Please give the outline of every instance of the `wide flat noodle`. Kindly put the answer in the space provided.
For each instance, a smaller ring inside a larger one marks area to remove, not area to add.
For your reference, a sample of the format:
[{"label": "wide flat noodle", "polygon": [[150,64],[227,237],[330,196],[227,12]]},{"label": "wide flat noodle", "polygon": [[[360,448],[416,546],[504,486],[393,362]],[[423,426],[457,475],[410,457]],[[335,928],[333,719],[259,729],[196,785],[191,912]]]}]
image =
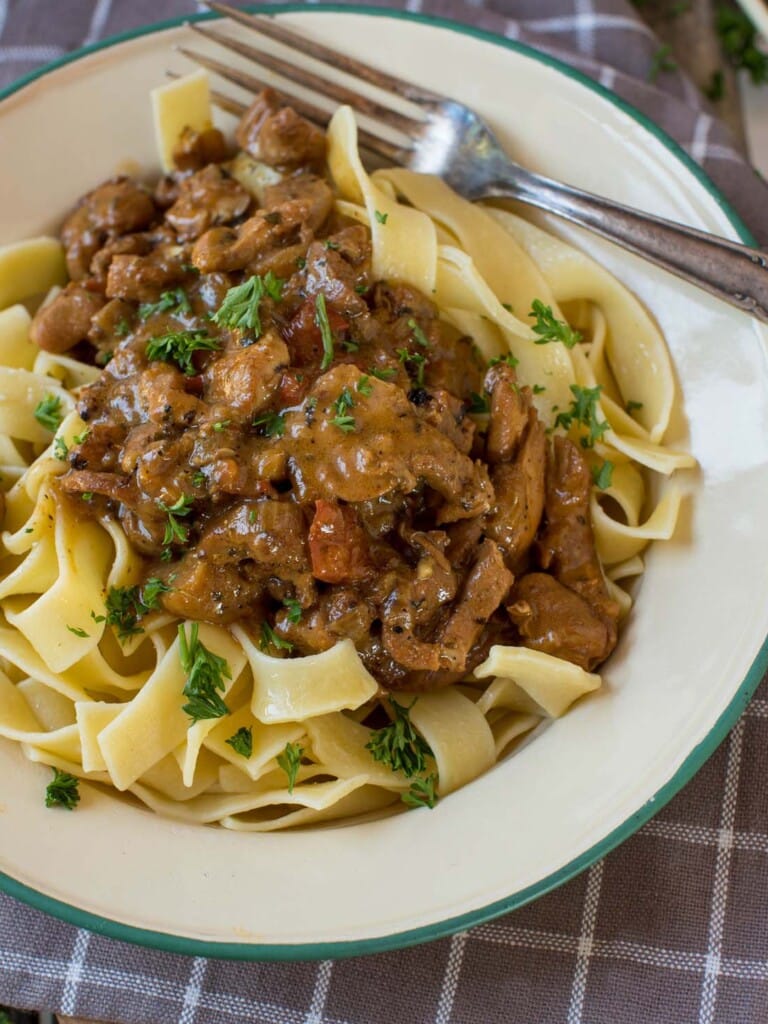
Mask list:
[{"label": "wide flat noodle", "polygon": [[485,710],[491,706],[491,699],[498,705],[502,701],[497,692],[504,689],[501,683],[509,681],[507,702],[501,705],[516,710],[529,710],[530,706],[515,703],[515,685],[532,699],[536,705],[552,717],[559,717],[580,697],[599,688],[602,680],[599,675],[587,672],[578,666],[543,652],[522,647],[495,645],[490,650],[488,658],[473,671],[477,678],[495,677],[496,681],[478,701],[478,709]]},{"label": "wide flat noodle", "polygon": [[57,239],[41,236],[0,247],[0,310],[50,290],[54,285],[63,285],[67,279],[63,247]]},{"label": "wide flat noodle", "polygon": [[481,709],[455,688],[446,688],[432,693],[421,694],[410,709],[410,719],[430,746],[438,769],[438,790],[441,796],[463,786],[488,770],[495,761],[495,746],[493,734]]},{"label": "wide flat noodle", "polygon": [[154,89],[150,92],[156,143],[163,170],[168,172],[174,169],[173,152],[184,129],[189,128],[196,131],[204,131],[212,126],[209,79],[206,70],[200,69]]}]

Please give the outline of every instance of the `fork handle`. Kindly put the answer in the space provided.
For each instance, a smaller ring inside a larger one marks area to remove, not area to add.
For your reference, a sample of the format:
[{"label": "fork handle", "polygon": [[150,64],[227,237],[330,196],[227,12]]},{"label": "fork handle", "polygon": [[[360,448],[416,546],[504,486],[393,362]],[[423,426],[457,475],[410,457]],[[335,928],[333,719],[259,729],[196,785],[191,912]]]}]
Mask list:
[{"label": "fork handle", "polygon": [[588,229],[682,278],[763,322],[768,324],[768,255],[753,248],[645,213],[525,170],[515,167],[484,189],[483,197],[502,197],[515,199],[553,213]]}]

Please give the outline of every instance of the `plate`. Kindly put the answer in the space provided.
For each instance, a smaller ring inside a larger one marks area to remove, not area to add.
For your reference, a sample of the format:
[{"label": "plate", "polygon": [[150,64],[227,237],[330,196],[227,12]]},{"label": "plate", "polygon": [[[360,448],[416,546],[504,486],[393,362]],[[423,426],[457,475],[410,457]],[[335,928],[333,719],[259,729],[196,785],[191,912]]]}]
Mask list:
[{"label": "plate", "polygon": [[[768,381],[765,332],[748,318],[603,242],[559,223],[553,228],[586,249],[630,286],[655,314],[669,342],[683,395],[670,441],[693,450],[700,468],[681,477],[688,494],[676,539],[652,548],[635,609],[605,673],[607,687],[548,728],[512,757],[435,808],[343,828],[255,836],[179,824],[86,787],[76,814],[53,813],[42,805],[48,771],[25,761],[13,743],[0,744],[0,884],[8,893],[72,922],[123,939],[183,953],[248,959],[302,959],[375,952],[436,938],[518,907],[574,876],[636,830],[693,775],[732,725],[765,670],[768,626]],[[447,23],[366,8],[279,9],[286,23],[441,92],[455,93],[489,119],[517,159],[537,170],[627,203],[731,238],[750,237],[712,185],[674,143],[600,87],[552,60],[518,45]],[[162,81],[168,64],[184,69],[171,46],[192,41],[190,29],[172,23],[81,52],[10,90],[0,105],[0,220],[3,243],[55,228],[57,220],[79,194],[133,160],[148,170],[156,165],[147,90]]]}]

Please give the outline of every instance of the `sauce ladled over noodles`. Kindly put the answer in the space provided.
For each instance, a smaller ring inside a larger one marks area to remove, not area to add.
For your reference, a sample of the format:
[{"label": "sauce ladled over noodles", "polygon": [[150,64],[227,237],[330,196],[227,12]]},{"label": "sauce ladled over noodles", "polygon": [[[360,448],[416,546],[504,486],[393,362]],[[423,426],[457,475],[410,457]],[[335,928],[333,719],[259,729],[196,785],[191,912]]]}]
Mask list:
[{"label": "sauce ladled over noodles", "polygon": [[311,655],[350,637],[368,670],[385,690],[430,690],[461,680],[486,658],[492,644],[523,645],[593,670],[615,647],[619,608],[609,596],[595,549],[590,513],[591,470],[578,443],[547,432],[509,357],[490,366],[469,338],[441,319],[431,299],[403,281],[373,279],[370,229],[339,214],[324,169],[325,141],[321,132],[265,92],[243,118],[236,139],[247,153],[276,171],[257,199],[236,179],[225,139],[215,130],[185,133],[175,157],[178,170],[149,189],[126,178],[112,180],[84,197],[61,230],[71,282],[33,321],[33,338],[42,348],[94,361],[104,369],[77,401],[88,434],[72,447],[58,489],[82,516],[117,519],[145,565],[145,578],[162,581],[162,607],[182,619],[220,624],[241,623],[271,655]]}]

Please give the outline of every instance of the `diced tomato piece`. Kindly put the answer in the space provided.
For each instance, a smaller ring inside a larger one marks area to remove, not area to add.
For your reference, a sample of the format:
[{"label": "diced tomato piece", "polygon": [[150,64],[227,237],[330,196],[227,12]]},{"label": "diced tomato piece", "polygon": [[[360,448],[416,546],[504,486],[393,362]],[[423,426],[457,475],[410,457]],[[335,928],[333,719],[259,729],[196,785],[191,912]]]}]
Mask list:
[{"label": "diced tomato piece", "polygon": [[[316,321],[316,304],[314,298],[307,298],[288,324],[280,331],[290,351],[292,364],[299,367],[317,365],[322,362],[324,354],[322,335]],[[326,308],[329,325],[336,344],[349,328],[348,320],[327,303]]]},{"label": "diced tomato piece", "polygon": [[289,368],[282,373],[278,394],[278,405],[282,408],[289,407],[299,404],[307,393],[313,378],[307,373],[303,373],[293,368]]},{"label": "diced tomato piece", "polygon": [[344,583],[362,579],[369,573],[371,566],[367,537],[357,518],[355,511],[351,507],[320,499],[315,502],[316,510],[309,532],[308,539],[313,577],[328,583]]}]

